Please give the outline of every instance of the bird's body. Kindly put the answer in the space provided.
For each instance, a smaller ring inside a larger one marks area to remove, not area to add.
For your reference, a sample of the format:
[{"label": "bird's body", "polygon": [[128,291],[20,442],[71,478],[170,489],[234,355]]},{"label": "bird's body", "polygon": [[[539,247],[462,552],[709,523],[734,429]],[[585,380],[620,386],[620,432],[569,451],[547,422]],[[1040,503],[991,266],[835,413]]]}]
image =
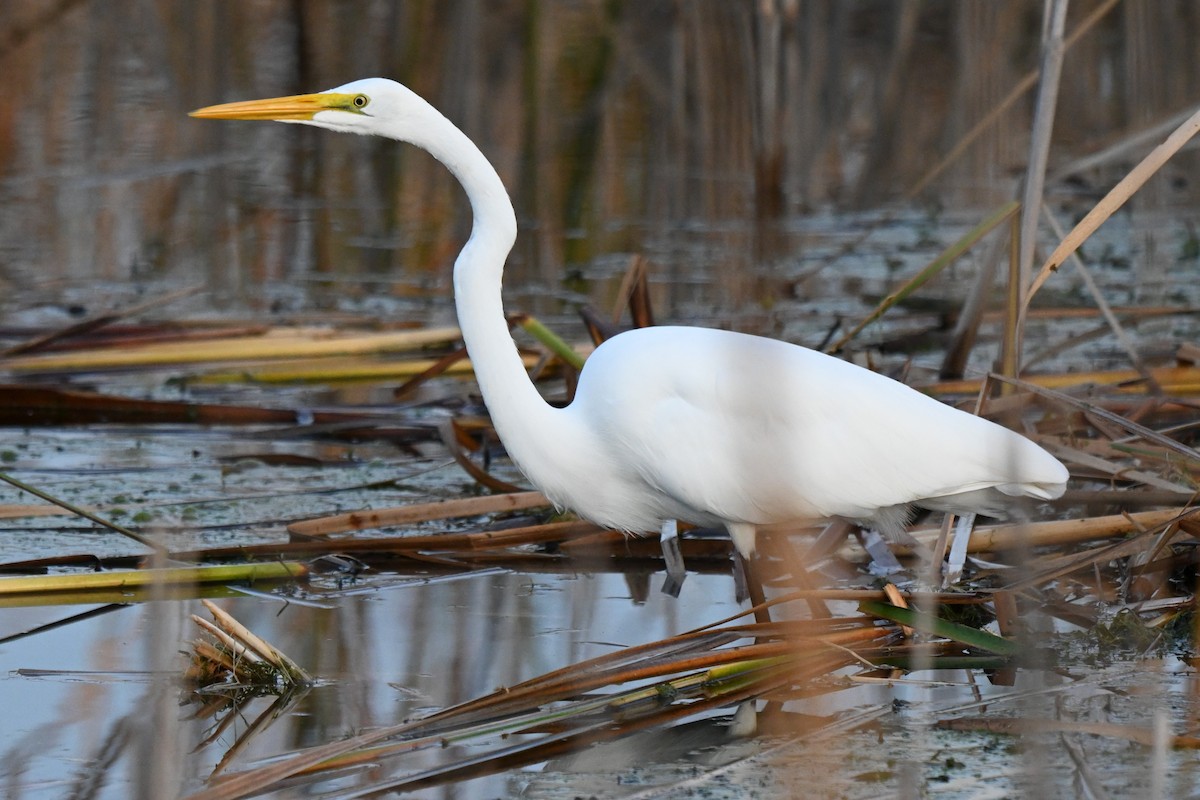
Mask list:
[{"label": "bird's body", "polygon": [[1049,498],[1061,493],[1063,467],[1031,441],[987,420],[955,410],[894,380],[821,353],[772,339],[712,329],[659,327],[626,332],[602,344],[585,364],[573,403],[560,412],[574,431],[573,441],[586,442],[569,471],[552,467],[541,474],[536,466],[552,460],[536,455],[525,472],[552,499],[601,524],[629,531],[656,529],[667,518],[707,525],[738,523],[755,525],[842,516],[894,535],[910,504],[943,510],[995,512],[1003,495]]},{"label": "bird's body", "polygon": [[192,113],[196,116],[291,121],[412,142],[441,160],[461,182],[475,212],[472,235],[455,263],[454,284],[459,323],[482,393],[502,442],[528,478],[554,502],[604,526],[634,532],[656,529],[671,519],[727,527],[744,556],[754,552],[754,526],[837,516],[874,525],[888,533],[898,532],[910,505],[966,512],[994,512],[999,498],[1023,495],[1046,500],[1062,495],[1067,469],[1035,443],[996,424],[946,406],[898,382],[824,354],[776,340],[725,331],[687,327],[658,327],[625,332],[602,344],[585,363],[572,404],[559,410],[546,403],[528,379],[508,330],[501,302],[501,272],[516,235],[515,213],[498,174],[474,144],[439,112],[405,87],[386,79],[367,79],[319,94],[216,106]]}]

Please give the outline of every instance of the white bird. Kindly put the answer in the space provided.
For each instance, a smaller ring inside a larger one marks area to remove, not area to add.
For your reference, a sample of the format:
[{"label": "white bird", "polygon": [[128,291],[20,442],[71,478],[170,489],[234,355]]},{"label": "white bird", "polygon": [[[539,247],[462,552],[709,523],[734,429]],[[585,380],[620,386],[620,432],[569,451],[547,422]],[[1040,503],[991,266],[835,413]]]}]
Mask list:
[{"label": "white bird", "polygon": [[954,409],[885,376],[803,347],[753,335],[693,327],[653,327],[624,332],[599,346],[584,365],[573,402],[561,409],[546,404],[526,374],[505,320],[501,294],[502,272],[517,232],[513,206],[498,173],[467,136],[425,100],[395,81],[374,77],[320,93],[212,106],[191,113],[202,118],[276,120],[409,142],[429,152],[455,175],[468,197],[474,216],[472,232],[454,265],[454,288],[459,326],[494,426],[515,464],[553,502],[603,526],[634,533],[673,528],[675,520],[726,527],[743,558],[753,555],[758,525],[838,517],[873,527],[890,537],[901,536],[912,506],[962,513],[997,513],[1012,496],[1054,499],[1062,495],[1069,472],[1058,460],[1028,439],[994,423]]}]

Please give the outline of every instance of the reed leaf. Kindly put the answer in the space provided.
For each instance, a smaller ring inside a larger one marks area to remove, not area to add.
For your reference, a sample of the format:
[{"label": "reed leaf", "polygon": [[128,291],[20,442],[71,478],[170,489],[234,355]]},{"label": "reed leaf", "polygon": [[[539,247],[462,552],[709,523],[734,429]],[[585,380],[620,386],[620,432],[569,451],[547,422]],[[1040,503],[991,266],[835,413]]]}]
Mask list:
[{"label": "reed leaf", "polygon": [[0,369],[27,374],[42,373],[81,372],[105,369],[252,360],[286,359],[396,353],[457,341],[460,335],[457,328],[445,327],[419,330],[352,335],[333,334],[327,329],[311,329],[306,331],[278,330],[263,336],[211,340],[201,343],[166,343],[133,347],[109,348],[0,359]]},{"label": "reed leaf", "polygon": [[1012,201],[1001,207],[982,221],[896,290],[883,299],[870,314],[827,349],[828,352],[838,352],[862,330],[868,325],[881,317],[893,306],[910,295],[952,263],[982,238],[1020,209],[1019,203]]},{"label": "reed leaf", "polygon": [[[1069,544],[1124,535],[1170,523],[1196,511],[1188,506],[1158,510],[1074,519],[975,527],[968,543],[968,553],[1013,551],[1023,548]],[[935,531],[913,534],[920,540],[930,539],[937,535]],[[904,547],[896,547],[903,552]]]},{"label": "reed leaf", "polygon": [[297,562],[262,562],[250,564],[183,567],[70,574],[59,574],[0,578],[0,596],[21,594],[145,587],[152,585],[169,586],[210,583],[227,583],[243,581],[286,580],[308,576],[308,566]]},{"label": "reed leaf", "polygon": [[950,622],[922,612],[873,601],[861,601],[858,607],[862,613],[890,620],[922,632],[953,640],[972,647],[1003,656],[1010,657],[1018,655],[1023,648],[1020,644],[971,627]]},{"label": "reed leaf", "polygon": [[462,517],[522,510],[548,506],[549,502],[539,491],[505,493],[473,498],[461,498],[383,509],[355,512],[296,522],[287,525],[290,533],[308,536],[322,536],[354,530],[382,528],[457,517]]},{"label": "reed leaf", "polygon": [[[236,383],[283,384],[342,383],[361,381],[384,381],[408,379],[428,373],[440,361],[429,359],[413,359],[380,361],[366,358],[354,359],[336,357],[327,359],[290,361],[278,364],[256,364],[233,370],[214,371],[188,377],[189,382],[199,384],[231,384]],[[460,359],[441,368],[440,374],[460,376],[473,374],[473,367],[469,359]],[[528,370],[539,362],[536,356],[522,355],[522,362]]]},{"label": "reed leaf", "polygon": [[585,357],[559,337],[533,316],[526,314],[517,316],[517,324],[536,339],[567,364],[576,369],[582,369]]},{"label": "reed leaf", "polygon": [[1023,310],[1028,308],[1035,294],[1064,261],[1137,191],[1200,130],[1200,107],[1195,112],[1156,147],[1100,200],[1060,243],[1046,260],[1035,277],[1024,300]]}]

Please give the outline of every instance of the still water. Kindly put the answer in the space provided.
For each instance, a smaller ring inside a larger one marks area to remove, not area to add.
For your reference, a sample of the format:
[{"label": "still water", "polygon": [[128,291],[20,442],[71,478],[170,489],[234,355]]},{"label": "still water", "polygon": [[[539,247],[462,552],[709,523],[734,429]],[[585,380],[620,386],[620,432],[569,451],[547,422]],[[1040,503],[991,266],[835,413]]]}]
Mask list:
[{"label": "still water", "polygon": [[[192,121],[185,112],[214,102],[314,91],[377,73],[406,82],[457,121],[495,163],[513,196],[522,230],[505,281],[507,308],[533,312],[574,338],[579,304],[610,310],[632,256],[648,257],[657,320],[736,328],[812,345],[864,317],[877,302],[1015,192],[1026,160],[1032,103],[1026,95],[927,190],[909,190],[1036,62],[1040,4],[815,2],[339,2],[181,3],[170,0],[11,2],[0,24],[0,60],[8,98],[0,115],[0,322],[5,344],[192,285],[203,290],[147,318],[325,324],[451,323],[450,265],[470,225],[463,198],[441,166],[409,147],[281,125]],[[658,594],[661,575],[495,573],[421,585],[367,574],[352,595],[329,580],[332,609],[237,595],[220,602],[322,680],[236,755],[241,765],[446,706],[602,652],[675,634],[733,613],[733,581],[726,575],[690,575],[679,601]],[[197,789],[267,702],[260,700],[210,742],[214,719],[194,716],[175,681],[197,602],[131,604],[0,644],[0,781],[12,798],[155,796],[156,787]],[[474,489],[439,453],[250,439],[247,431],[139,427],[0,431],[5,470],[82,504],[149,513],[178,547],[281,539],[286,519],[465,495]],[[1200,103],[1199,18],[1170,4],[1122,4],[1067,54],[1046,204],[1067,228],[1155,142],[1122,150],[1120,143]],[[1127,323],[1145,358],[1162,361],[1200,334],[1200,184],[1195,151],[1180,154],[1083,251],[1110,305],[1164,308],[1168,313]],[[928,731],[900,710],[884,722],[899,753],[894,771],[869,731],[709,786],[713,792],[778,794],[787,774],[851,797],[909,790],[950,797],[1018,793],[1034,755],[1014,763],[1006,743]],[[989,257],[985,242],[859,340],[876,365],[912,364],[913,382],[936,375],[947,326]],[[292,408],[385,403],[391,387],[181,388],[169,371],[42,379],[119,394],[242,402]],[[1080,711],[1148,725],[1164,713],[1179,727],[1197,716],[1191,680],[1172,662],[1138,665],[1145,702],[1128,705],[1131,670],[1087,682],[1068,698]],[[1125,354],[1096,318],[1052,315],[1032,321],[1026,340],[1039,369],[1071,371],[1126,365]],[[0,562],[75,552],[130,552],[131,545],[65,517],[4,522]],[[684,770],[674,759],[645,758],[629,770],[597,769],[599,788],[521,772],[427,793],[439,797],[604,795],[658,767]],[[886,709],[893,699],[964,703],[979,689],[957,683],[933,698],[922,690],[858,687],[811,714]],[[1104,743],[1093,753],[1111,790],[1146,793],[1155,779],[1147,754]],[[89,610],[83,605],[0,609],[0,638]],[[1067,269],[1042,294],[1045,308],[1093,308],[1085,282]],[[1035,787],[1071,786],[1073,750],[1055,741]],[[1194,794],[1195,758],[1175,752],[1165,797]],[[968,365],[975,374],[992,365],[999,322],[989,319]],[[269,451],[316,458],[323,467],[271,468],[252,459]],[[1072,4],[1069,31],[1100,4]],[[3,489],[0,504],[29,502],[17,490]],[[445,396],[469,397],[471,386],[455,382]],[[1101,151],[1111,155],[1088,167],[1075,160]],[[398,487],[360,489],[401,474]],[[1009,782],[981,788],[978,772]]]},{"label": "still water", "polygon": [[[585,658],[679,632],[697,621],[719,618],[735,610],[729,578],[690,576],[679,602],[653,591],[642,604],[632,602],[625,575],[536,576],[507,574],[475,576],[451,583],[370,590],[322,610],[246,597],[220,601],[224,608],[300,662],[320,682],[239,752],[237,762],[244,764],[306,746],[314,746],[451,705]],[[195,633],[185,615],[204,612],[193,602],[146,603],[115,608],[102,615],[0,647],[0,704],[5,710],[3,765],[13,797],[74,797],[94,782],[99,796],[128,796],[129,787],[147,784],[137,747],[156,728],[152,758],[159,759],[190,789],[213,770],[256,717],[270,707],[271,697],[252,701],[237,712],[239,718],[212,741],[204,741],[231,711],[193,718],[202,706],[177,683],[183,660],[175,651]],[[89,605],[0,611],[0,630],[7,634],[90,610]],[[504,796],[511,778],[502,776],[467,785],[471,796]],[[403,770],[414,770],[443,761],[448,755],[437,750],[405,761]]]}]

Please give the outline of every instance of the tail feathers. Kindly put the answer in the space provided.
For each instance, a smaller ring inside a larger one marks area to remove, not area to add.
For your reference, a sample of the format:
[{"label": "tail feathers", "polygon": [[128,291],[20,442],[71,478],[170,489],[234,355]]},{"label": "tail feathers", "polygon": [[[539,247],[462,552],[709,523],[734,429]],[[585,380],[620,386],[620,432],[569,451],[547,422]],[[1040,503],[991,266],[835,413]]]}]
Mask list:
[{"label": "tail feathers", "polygon": [[999,519],[1007,519],[1010,511],[1026,497],[1042,500],[1051,500],[1060,497],[1065,489],[1065,485],[1059,484],[1046,485],[1030,484],[1009,484],[983,488],[970,491],[918,500],[915,504],[927,509],[958,514],[974,513]]},{"label": "tail feathers", "polygon": [[1047,482],[1043,483],[998,484],[995,488],[1006,495],[1013,497],[1026,496],[1044,500],[1051,500],[1059,498],[1064,494],[1066,487],[1065,482]]},{"label": "tail feathers", "polygon": [[861,527],[874,529],[891,542],[907,542],[912,539],[906,529],[913,516],[913,507],[907,504],[900,504],[891,506],[881,507],[875,510],[870,517],[850,520]]}]

